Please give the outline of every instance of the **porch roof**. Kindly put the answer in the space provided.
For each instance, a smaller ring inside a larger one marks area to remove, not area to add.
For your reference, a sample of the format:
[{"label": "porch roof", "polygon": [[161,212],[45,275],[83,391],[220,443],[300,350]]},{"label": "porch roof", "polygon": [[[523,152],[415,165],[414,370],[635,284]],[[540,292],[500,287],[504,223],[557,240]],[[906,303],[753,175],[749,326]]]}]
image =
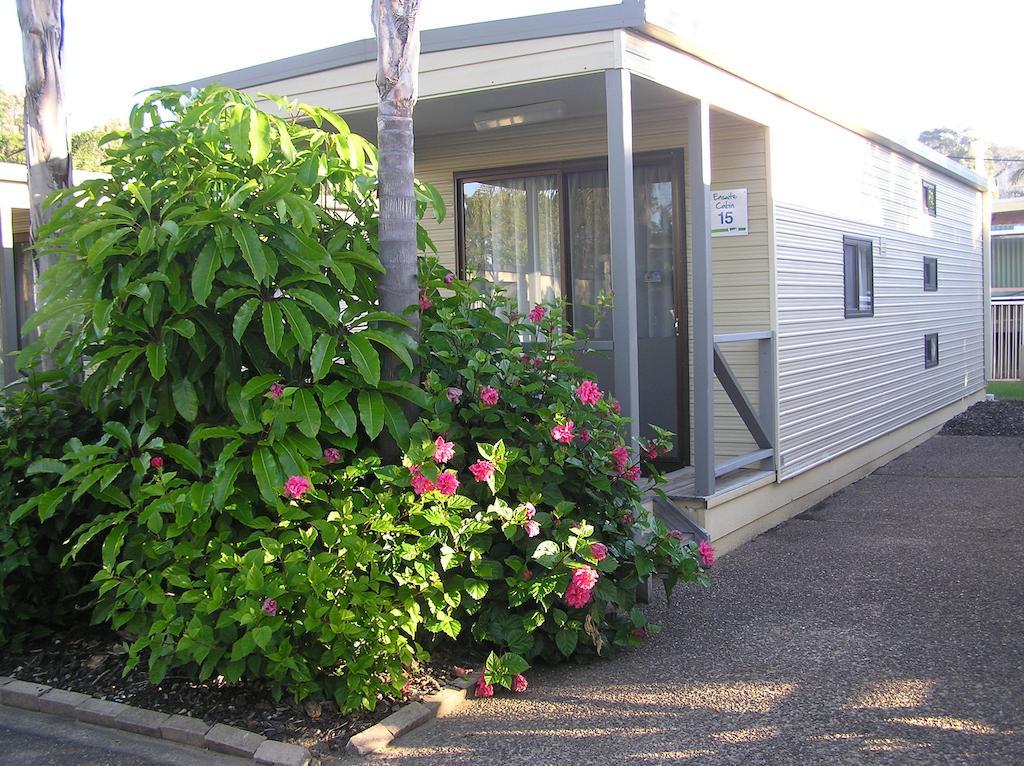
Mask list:
[{"label": "porch roof", "polygon": [[[624,0],[616,4],[476,23],[422,31],[420,52],[427,54],[457,51],[477,47],[621,30],[632,32],[694,57],[743,79],[748,83],[860,135],[981,190],[989,188],[986,179],[918,142],[886,136],[796,98],[783,89],[759,83],[719,57],[712,57],[683,32],[682,14],[671,0]],[[187,88],[216,83],[240,89],[253,89],[287,80],[372,63],[376,57],[376,41],[369,38],[182,83],[179,87]]]}]

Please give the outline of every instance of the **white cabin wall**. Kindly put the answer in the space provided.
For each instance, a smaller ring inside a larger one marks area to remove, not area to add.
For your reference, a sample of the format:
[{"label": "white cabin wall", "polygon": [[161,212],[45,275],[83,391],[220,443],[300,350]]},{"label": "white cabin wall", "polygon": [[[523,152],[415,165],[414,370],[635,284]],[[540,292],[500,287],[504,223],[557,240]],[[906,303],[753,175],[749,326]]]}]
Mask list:
[{"label": "white cabin wall", "polygon": [[[772,180],[775,214],[778,345],[780,478],[791,477],[980,390],[984,385],[984,358],[981,193],[966,184],[794,106],[771,129]],[[867,238],[873,242],[874,317],[844,318],[843,235]],[[938,292],[923,291],[923,256],[938,258]],[[939,366],[924,369],[924,335],[939,333]],[[937,185],[937,217],[931,217],[923,208],[922,180]]]}]

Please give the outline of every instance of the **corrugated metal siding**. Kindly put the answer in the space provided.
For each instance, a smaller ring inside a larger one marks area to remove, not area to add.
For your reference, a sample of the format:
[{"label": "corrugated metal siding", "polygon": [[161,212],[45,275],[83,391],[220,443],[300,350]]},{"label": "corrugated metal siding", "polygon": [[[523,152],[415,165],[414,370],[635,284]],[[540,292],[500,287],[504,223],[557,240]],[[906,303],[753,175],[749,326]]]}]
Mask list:
[{"label": "corrugated metal siding", "polygon": [[[712,161],[713,189],[748,188],[749,236],[713,239],[714,305],[716,333],[766,329],[770,326],[769,221],[766,166],[766,138],[764,128],[716,111],[712,115]],[[454,269],[455,259],[454,172],[607,155],[606,123],[603,115],[482,133],[471,132],[418,139],[416,147],[416,175],[439,189],[449,214],[443,223],[425,222],[443,263]],[[639,152],[686,147],[686,111],[681,104],[679,108],[641,109],[634,112],[634,149]],[[754,444],[724,392],[716,384],[715,401],[716,451],[719,458],[741,454],[754,449]],[[728,358],[753,403],[757,404],[757,357],[753,344],[738,344],[727,349]],[[689,190],[685,191],[686,209],[686,251],[691,249]],[[691,379],[691,407],[692,411],[692,370],[686,370]],[[688,265],[688,285],[692,283]],[[684,169],[684,184],[689,173]]]},{"label": "corrugated metal siding", "polygon": [[991,241],[992,281],[992,288],[1019,288],[1024,289],[1024,236],[992,236]]},{"label": "corrugated metal siding", "polygon": [[[862,161],[853,176],[837,173],[826,176],[817,191],[836,188],[852,202],[849,215],[837,215],[779,199],[776,203],[776,241],[780,454],[780,477],[789,478],[955,401],[984,386],[983,289],[979,193],[951,179],[933,173],[888,150],[865,141],[856,151]],[[873,243],[875,316],[844,319],[842,236],[869,237]],[[939,216],[932,218],[921,210],[921,179],[937,184]],[[939,333],[940,363],[936,368],[924,369],[923,337],[932,331]],[[938,257],[938,292],[923,292],[922,257],[928,255]],[[797,157],[775,154],[773,142],[773,167],[782,174]]]}]

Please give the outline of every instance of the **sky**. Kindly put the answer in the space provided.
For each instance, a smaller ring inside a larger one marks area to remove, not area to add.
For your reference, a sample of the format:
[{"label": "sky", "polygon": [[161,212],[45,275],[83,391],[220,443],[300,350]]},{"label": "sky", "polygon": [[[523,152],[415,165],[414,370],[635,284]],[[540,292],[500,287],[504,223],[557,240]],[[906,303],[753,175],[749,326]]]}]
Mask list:
[{"label": "sky", "polygon": [[[723,0],[697,3],[684,0],[660,0],[677,8],[679,28],[717,58],[745,72],[751,79],[781,89],[790,97],[896,138],[916,138],[921,131],[935,127],[969,128],[988,141],[1024,147],[1024,100],[1020,93],[1019,37],[1024,26],[1024,3],[1019,0],[978,0],[971,4],[910,0]],[[76,0],[65,0],[65,50],[66,98],[72,130],[81,130],[117,117],[125,118],[137,92],[152,86],[179,82],[372,36],[368,0]],[[517,0],[514,4],[469,0],[421,0],[422,29],[501,18],[510,6],[520,15],[606,4],[600,0]],[[24,77],[16,4],[9,0],[0,7],[0,89],[23,91]]]}]

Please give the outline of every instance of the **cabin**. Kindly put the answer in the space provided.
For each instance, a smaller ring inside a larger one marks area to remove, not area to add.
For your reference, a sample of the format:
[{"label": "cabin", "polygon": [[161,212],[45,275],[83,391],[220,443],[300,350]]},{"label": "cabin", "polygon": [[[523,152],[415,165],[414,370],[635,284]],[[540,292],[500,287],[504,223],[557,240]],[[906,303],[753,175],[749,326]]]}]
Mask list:
[{"label": "cabin", "polygon": [[[632,439],[642,439],[651,423],[678,434],[674,451],[665,457],[671,506],[655,500],[657,512],[703,529],[726,551],[824,498],[927,438],[945,421],[985,395],[988,191],[985,179],[919,144],[899,141],[820,112],[727,69],[682,35],[671,3],[660,0],[627,0],[613,5],[425,31],[421,40],[419,98],[414,115],[417,176],[438,188],[451,215],[425,223],[444,263],[462,276],[482,275],[505,286],[523,307],[558,296],[570,300],[572,324],[589,331],[587,365],[632,419]],[[356,133],[376,136],[375,41],[364,40],[205,78],[187,86],[215,83],[325,106],[341,114]],[[594,311],[601,297],[613,294],[611,311]]]}]

